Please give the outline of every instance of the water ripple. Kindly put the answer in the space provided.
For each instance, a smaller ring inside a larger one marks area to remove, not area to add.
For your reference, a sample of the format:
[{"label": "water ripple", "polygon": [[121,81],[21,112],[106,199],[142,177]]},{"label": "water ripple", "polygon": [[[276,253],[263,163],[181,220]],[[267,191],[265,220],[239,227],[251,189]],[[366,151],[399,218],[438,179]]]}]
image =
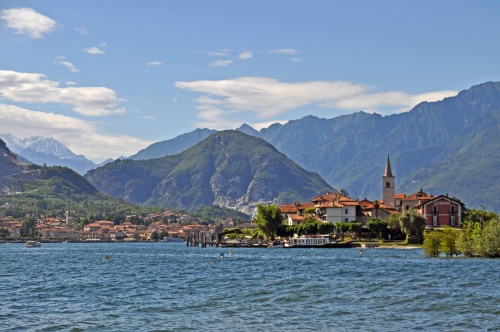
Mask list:
[{"label": "water ripple", "polygon": [[[231,255],[228,249],[214,248],[187,248],[182,244],[160,243],[45,244],[40,248],[26,248],[21,244],[0,245],[0,293],[3,299],[0,314],[0,331],[214,331],[227,330],[250,331],[260,330],[282,331],[392,331],[411,330],[434,331],[500,331],[500,291],[496,284],[500,267],[500,260],[449,258],[425,258],[421,250],[364,249],[362,256],[354,249],[272,249],[236,248]],[[219,258],[222,251],[226,253],[224,259]]]}]

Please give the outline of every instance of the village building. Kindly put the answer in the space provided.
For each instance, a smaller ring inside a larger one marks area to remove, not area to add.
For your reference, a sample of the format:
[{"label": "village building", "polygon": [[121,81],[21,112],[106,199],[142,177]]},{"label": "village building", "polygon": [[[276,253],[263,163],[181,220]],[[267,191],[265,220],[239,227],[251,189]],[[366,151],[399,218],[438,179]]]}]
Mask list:
[{"label": "village building", "polygon": [[396,193],[395,178],[392,171],[389,155],[388,154],[386,164],[385,171],[382,177],[382,199],[371,201],[366,198],[360,201],[347,196],[343,190],[338,193],[329,193],[313,198],[312,203],[302,203],[284,204],[279,207],[287,225],[291,226],[300,224],[305,218],[304,211],[310,207],[315,207],[315,217],[321,221],[335,224],[339,222],[361,222],[364,226],[370,218],[385,220],[395,213],[403,213],[411,209],[415,209],[426,218],[426,227],[452,226],[457,227],[461,225],[463,214],[465,208],[463,203],[455,197],[451,198],[447,195],[434,196],[421,190],[409,196],[403,193]]},{"label": "village building", "polygon": [[357,222],[361,216],[360,209],[360,205],[359,201],[344,195],[342,191],[339,193],[327,193],[326,195],[315,197],[312,201],[316,209],[316,213],[323,222],[330,222],[334,224],[341,222]]}]

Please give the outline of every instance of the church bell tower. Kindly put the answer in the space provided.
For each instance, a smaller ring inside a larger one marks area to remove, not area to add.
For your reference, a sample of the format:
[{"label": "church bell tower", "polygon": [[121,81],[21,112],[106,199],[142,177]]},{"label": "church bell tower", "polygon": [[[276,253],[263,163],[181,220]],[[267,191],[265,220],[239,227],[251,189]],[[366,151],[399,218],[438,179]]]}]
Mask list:
[{"label": "church bell tower", "polygon": [[390,163],[389,154],[387,157],[387,161],[384,175],[383,176],[383,204],[390,207],[394,208],[395,206],[395,178],[392,174],[392,172]]}]

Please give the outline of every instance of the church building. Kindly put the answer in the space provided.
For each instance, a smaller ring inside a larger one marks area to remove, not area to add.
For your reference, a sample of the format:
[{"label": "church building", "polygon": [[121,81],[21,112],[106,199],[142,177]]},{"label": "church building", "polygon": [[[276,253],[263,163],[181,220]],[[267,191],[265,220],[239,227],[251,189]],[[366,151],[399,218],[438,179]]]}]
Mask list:
[{"label": "church building", "polygon": [[383,201],[379,203],[382,208],[388,208],[389,213],[393,209],[394,212],[404,212],[414,208],[426,218],[426,227],[430,228],[434,227],[447,226],[459,227],[461,224],[463,216],[464,205],[459,199],[448,197],[448,194],[444,195],[434,196],[427,193],[422,190],[408,196],[405,194],[395,194],[395,178],[392,172],[389,155],[388,154],[385,170],[383,177]]}]

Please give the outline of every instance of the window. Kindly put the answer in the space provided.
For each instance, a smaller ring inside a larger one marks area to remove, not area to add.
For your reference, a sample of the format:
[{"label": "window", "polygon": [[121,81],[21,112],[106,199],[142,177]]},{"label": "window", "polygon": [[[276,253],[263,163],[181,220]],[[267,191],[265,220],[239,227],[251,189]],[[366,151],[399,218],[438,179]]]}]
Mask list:
[{"label": "window", "polygon": [[345,222],[349,222],[349,219],[347,218],[345,218]]},{"label": "window", "polygon": [[455,207],[456,206],[452,205],[450,210],[450,214],[455,214]]},{"label": "window", "polygon": [[439,224],[438,216],[433,216],[432,218],[432,222],[433,226],[438,226]]},{"label": "window", "polygon": [[349,213],[347,207],[345,210],[345,214],[348,214]]},{"label": "window", "polygon": [[437,206],[433,206],[433,214],[437,214]]},{"label": "window", "polygon": [[455,226],[455,216],[453,215],[451,216],[450,217],[450,226]]}]

